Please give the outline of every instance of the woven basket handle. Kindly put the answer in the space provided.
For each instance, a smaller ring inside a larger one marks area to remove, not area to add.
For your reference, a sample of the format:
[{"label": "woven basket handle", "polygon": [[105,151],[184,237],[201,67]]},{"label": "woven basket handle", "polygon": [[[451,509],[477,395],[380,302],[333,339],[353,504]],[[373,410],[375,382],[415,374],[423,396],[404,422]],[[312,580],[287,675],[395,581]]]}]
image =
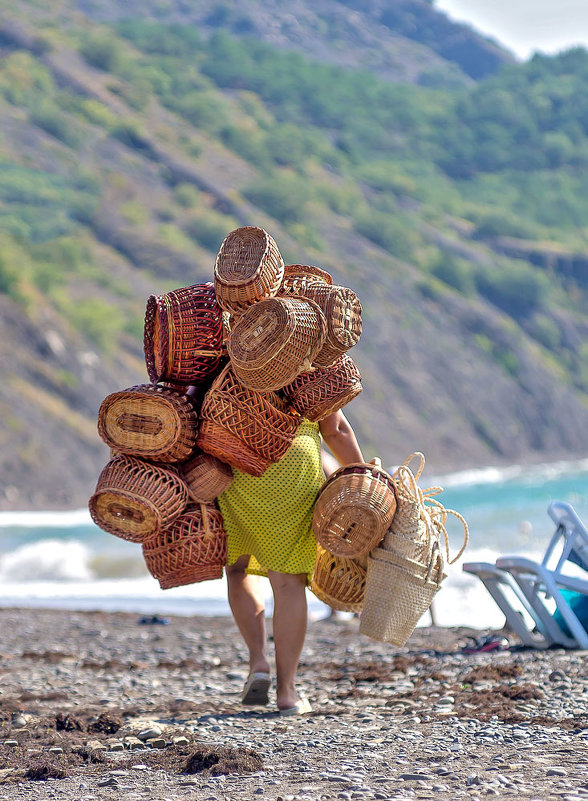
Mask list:
[{"label": "woven basket handle", "polygon": [[199,503],[201,513],[203,526],[204,530],[204,535],[206,539],[210,539],[213,535],[210,526],[210,522],[207,507],[205,503]]}]

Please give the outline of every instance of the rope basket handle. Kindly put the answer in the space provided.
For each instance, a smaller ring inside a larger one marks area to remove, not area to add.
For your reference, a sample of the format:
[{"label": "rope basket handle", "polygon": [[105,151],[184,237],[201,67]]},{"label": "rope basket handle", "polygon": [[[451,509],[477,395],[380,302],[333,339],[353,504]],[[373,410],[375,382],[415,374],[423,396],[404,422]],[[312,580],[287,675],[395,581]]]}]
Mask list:
[{"label": "rope basket handle", "polygon": [[387,484],[394,483],[390,481],[391,477],[382,467],[382,462],[379,457],[375,457],[369,462],[359,462],[347,464],[340,467],[329,476],[322,485],[321,490],[325,488],[336,478],[354,468],[361,468],[365,470],[365,474],[371,474],[373,478],[380,480],[384,479]]}]

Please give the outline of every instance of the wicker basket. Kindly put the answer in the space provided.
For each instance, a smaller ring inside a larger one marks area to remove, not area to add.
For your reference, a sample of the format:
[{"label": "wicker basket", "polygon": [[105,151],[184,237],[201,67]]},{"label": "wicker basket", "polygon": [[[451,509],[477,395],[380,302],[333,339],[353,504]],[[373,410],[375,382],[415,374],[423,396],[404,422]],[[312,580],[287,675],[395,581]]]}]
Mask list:
[{"label": "wicker basket", "polygon": [[366,560],[347,559],[330,553],[317,544],[317,558],[310,588],[314,595],[325,604],[338,611],[360,612],[363,605],[366,577]]},{"label": "wicker basket", "polygon": [[213,283],[202,283],[176,290],[163,295],[151,295],[147,302],[144,330],[144,348],[147,371],[152,382],[166,382],[180,386],[195,385],[218,371],[224,351],[223,346],[223,327],[222,310],[216,300]]},{"label": "wicker basket", "polygon": [[317,304],[299,296],[266,299],[254,305],[236,322],[227,344],[228,352],[235,375],[248,388],[262,392],[280,389],[290,383],[302,372],[311,368],[311,364],[325,341],[326,331],[325,318]]},{"label": "wicker basket", "polygon": [[100,474],[94,495],[90,498],[89,507],[92,518],[99,527],[116,536],[134,542],[142,542],[168,526],[179,516],[186,506],[188,498],[186,487],[174,468],[166,468],[148,463],[131,456],[118,455],[107,464]]},{"label": "wicker basket", "polygon": [[275,295],[280,287],[284,272],[284,263],[276,244],[272,237],[263,229],[251,226],[246,226],[233,231],[224,239],[217,256],[214,269],[214,284],[218,303],[229,313],[238,316],[256,302]]},{"label": "wicker basket", "polygon": [[342,408],[355,398],[362,391],[361,376],[351,357],[345,354],[330,366],[324,368],[318,367],[310,372],[301,373],[293,382],[284,388],[284,393],[298,413],[312,421],[319,421]]},{"label": "wicker basket", "polygon": [[148,570],[159,582],[161,589],[167,589],[207,580],[221,578],[227,555],[227,539],[220,511],[214,505],[200,504],[190,506],[166,529],[160,532],[143,543],[143,553]]},{"label": "wicker basket", "polygon": [[203,452],[197,454],[180,466],[180,473],[186,484],[190,497],[195,501],[201,503],[210,503],[232,484],[233,476],[232,470],[229,465],[212,455]]},{"label": "wicker basket", "polygon": [[362,329],[362,307],[356,294],[350,289],[340,286],[329,286],[328,284],[315,282],[307,285],[301,293],[304,297],[317,303],[325,316],[327,327],[327,332],[324,344],[320,351],[314,358],[314,363],[319,366],[327,366],[331,364],[359,341]]},{"label": "wicker basket", "polygon": [[197,439],[197,444],[200,449],[249,474],[259,476],[273,463],[278,461],[286,452],[292,443],[301,420],[299,416],[288,411],[288,404],[273,392],[262,395],[244,387],[234,374],[228,364],[214,382],[207,394],[202,407],[199,433]]},{"label": "wicker basket", "polygon": [[194,449],[197,429],[197,417],[193,406],[186,396],[175,390],[157,385],[143,384],[107,396],[101,405],[98,416],[98,431],[104,442],[117,452],[137,456],[151,461],[169,463],[187,460]]},{"label": "wicker basket", "polygon": [[331,275],[327,272],[317,267],[309,265],[286,265],[284,268],[284,276],[279,290],[278,295],[293,295],[304,294],[305,289],[312,284],[319,284],[332,285],[333,281]]},{"label": "wicker basket", "polygon": [[429,608],[444,576],[442,570],[442,563],[437,552],[431,559],[430,565],[426,566],[406,560],[395,563],[389,559],[368,557],[368,561],[364,600],[359,629],[360,633],[382,642],[389,642],[397,646],[403,646],[414,630],[420,618]]},{"label": "wicker basket", "polygon": [[315,507],[313,517],[313,530],[320,544],[331,553],[349,558],[356,558],[367,554],[380,543],[394,516],[396,505],[393,483],[390,476],[377,464],[360,463],[342,467],[335,471],[322,486]]}]

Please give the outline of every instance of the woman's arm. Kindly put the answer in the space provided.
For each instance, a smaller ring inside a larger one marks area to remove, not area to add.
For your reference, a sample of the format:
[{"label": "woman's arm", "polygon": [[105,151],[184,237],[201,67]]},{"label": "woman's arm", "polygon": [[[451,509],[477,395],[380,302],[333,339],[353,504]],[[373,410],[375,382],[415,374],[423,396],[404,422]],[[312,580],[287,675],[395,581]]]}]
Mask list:
[{"label": "woman's arm", "polygon": [[320,421],[319,425],[321,434],[327,446],[333,455],[341,465],[356,463],[364,461],[363,456],[352,427],[341,411],[337,411]]}]

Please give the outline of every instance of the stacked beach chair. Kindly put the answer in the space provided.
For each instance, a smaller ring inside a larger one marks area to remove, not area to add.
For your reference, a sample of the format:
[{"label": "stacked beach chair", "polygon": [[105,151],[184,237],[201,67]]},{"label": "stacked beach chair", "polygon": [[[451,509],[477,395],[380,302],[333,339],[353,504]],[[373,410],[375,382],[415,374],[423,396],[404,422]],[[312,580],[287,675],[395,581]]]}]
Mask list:
[{"label": "stacked beach chair", "polygon": [[88,505],[93,519],[106,532],[141,545],[147,567],[163,589],[220,577],[226,560],[226,536],[221,515],[215,500],[232,482],[232,466],[257,477],[287,452],[303,416],[317,421],[344,406],[361,392],[361,377],[347,351],[358,342],[361,332],[361,305],[353,290],[333,285],[331,275],[315,266],[285,265],[275,242],[265,230],[249,226],[233,230],[222,243],[214,267],[214,281],[148,297],[143,341],[149,382],[108,395],[98,413],[98,432],[111,451],[111,459],[102,471]]}]

